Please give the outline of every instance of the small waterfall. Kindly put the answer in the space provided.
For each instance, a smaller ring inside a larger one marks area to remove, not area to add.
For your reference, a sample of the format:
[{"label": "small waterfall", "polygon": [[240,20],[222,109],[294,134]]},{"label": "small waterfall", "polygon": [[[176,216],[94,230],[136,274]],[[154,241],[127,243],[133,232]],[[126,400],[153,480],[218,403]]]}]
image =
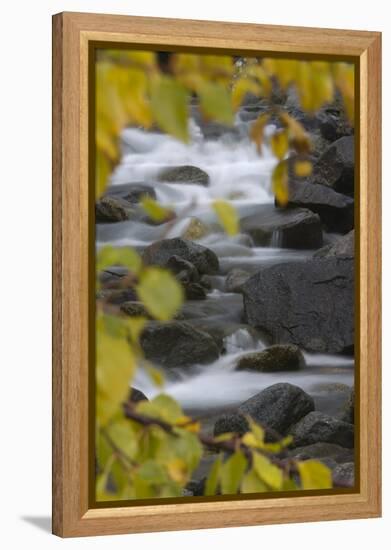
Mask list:
[{"label": "small waterfall", "polygon": [[283,235],[281,230],[274,230],[272,234],[270,245],[273,248],[281,248],[282,242],[282,235]]}]

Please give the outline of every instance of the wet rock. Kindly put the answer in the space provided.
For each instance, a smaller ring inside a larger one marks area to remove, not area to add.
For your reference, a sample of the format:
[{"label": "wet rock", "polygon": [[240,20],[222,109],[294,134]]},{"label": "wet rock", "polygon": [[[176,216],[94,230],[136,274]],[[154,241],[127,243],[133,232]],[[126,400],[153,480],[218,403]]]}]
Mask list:
[{"label": "wet rock", "polygon": [[184,259],[177,255],[175,255],[170,257],[166,264],[166,268],[170,270],[174,274],[178,280],[183,283],[198,282],[200,278],[199,274],[195,266],[189,261]]},{"label": "wet rock", "polygon": [[355,252],[355,236],[354,229],[345,235],[338,238],[334,243],[327,245],[314,253],[313,258],[322,258],[343,257],[354,258]]},{"label": "wet rock", "polygon": [[163,170],[158,174],[158,180],[170,183],[184,183],[197,184],[205,186],[209,186],[209,175],[203,170],[195,166],[187,165],[182,166],[170,167]]},{"label": "wet rock", "polygon": [[120,288],[123,284],[123,280],[125,276],[129,274],[128,268],[121,266],[112,266],[109,268],[104,270],[99,273],[99,281],[102,287],[102,288],[109,289]]},{"label": "wet rock", "polygon": [[157,265],[165,267],[172,256],[178,256],[187,261],[191,262],[196,268],[200,275],[205,274],[214,274],[218,272],[219,268],[219,262],[215,253],[209,249],[203,246],[181,238],[174,238],[172,239],[166,239],[158,241],[150,245],[144,250],[143,257],[144,263],[148,265]]},{"label": "wet rock", "polygon": [[298,262],[289,262],[265,268],[251,277],[242,287],[244,302],[244,314],[245,322],[266,332],[274,343],[292,343],[310,351],[336,353],[352,351],[354,344],[354,261],[348,258],[328,258]]},{"label": "wet rock", "polygon": [[332,143],[315,164],[312,178],[314,182],[332,187],[336,191],[352,195],[354,191],[354,136],[347,136],[339,139]]},{"label": "wet rock", "polygon": [[309,445],[319,442],[325,442],[337,444],[343,447],[352,448],[354,445],[354,429],[353,425],[322,413],[313,411],[308,414],[297,423],[291,427],[290,432],[294,439],[294,446],[299,447]]},{"label": "wet rock", "polygon": [[256,245],[267,246],[272,244],[284,248],[307,249],[316,249],[322,246],[323,242],[322,228],[319,216],[307,209],[298,208],[284,209],[276,208],[271,205],[261,205],[255,214],[243,217],[240,223],[241,231],[249,234]]},{"label": "wet rock", "polygon": [[146,359],[153,361],[165,367],[172,368],[190,366],[196,364],[204,364],[213,362],[219,357],[219,351],[217,345],[211,336],[185,322],[177,321],[172,321],[165,323],[152,322],[145,328],[141,336],[140,341]]},{"label": "wet rock", "polygon": [[128,288],[122,289],[115,289],[102,291],[102,297],[110,304],[116,305],[120,305],[126,302],[130,302],[137,301],[138,299],[137,295],[134,289]]},{"label": "wet rock", "polygon": [[110,196],[111,197],[120,198],[132,204],[139,203],[141,199],[145,196],[147,196],[153,199],[156,199],[156,192],[152,186],[144,183],[132,182],[130,183],[120,184],[109,186],[105,193],[106,197]]},{"label": "wet rock", "polygon": [[129,214],[126,208],[126,202],[121,199],[107,196],[108,197],[103,197],[96,202],[95,207],[95,215],[96,223],[113,223],[123,221],[129,219]]},{"label": "wet rock", "polygon": [[203,275],[200,279],[200,284],[208,291],[209,291],[213,288],[214,278],[213,276],[205,275]]},{"label": "wet rock", "polygon": [[353,129],[346,117],[342,102],[339,102],[339,104],[335,103],[334,105],[326,107],[320,110],[316,117],[317,119],[319,131],[323,138],[332,143],[342,137],[352,135]]},{"label": "wet rock", "polygon": [[233,268],[228,274],[225,281],[225,291],[232,293],[241,293],[241,286],[249,279],[250,275],[247,271],[237,268]]},{"label": "wet rock", "polygon": [[340,463],[351,462],[354,458],[354,451],[332,443],[323,442],[320,442],[309,445],[295,448],[289,451],[290,456],[291,456],[298,460],[319,459],[328,458],[334,460],[336,464]]},{"label": "wet rock", "polygon": [[355,467],[354,462],[349,462],[337,465],[333,470],[333,482],[335,486],[344,487],[354,487],[355,481]]},{"label": "wet rock", "polygon": [[232,414],[225,414],[218,418],[214,426],[214,432],[213,432],[215,436],[219,435],[223,433],[228,433],[232,432],[237,434],[242,435],[247,432],[249,428],[248,423],[245,417],[241,414],[234,413]]},{"label": "wet rock", "polygon": [[136,388],[131,387],[129,391],[128,400],[128,402],[133,403],[137,403],[141,401],[147,400],[148,402],[148,399],[144,393],[140,390]]},{"label": "wet rock", "polygon": [[291,179],[289,185],[289,206],[306,208],[319,215],[322,223],[328,231],[344,233],[351,230],[354,224],[354,203],[353,199],[341,193],[338,193],[330,187],[316,183],[307,180]]},{"label": "wet rock", "polygon": [[314,410],[314,403],[312,397],[297,386],[287,383],[277,383],[263,390],[240,405],[238,412],[246,415],[250,415],[254,420],[266,428],[273,430],[281,434],[287,433],[288,428],[309,413]]},{"label": "wet rock", "polygon": [[144,305],[141,302],[129,301],[121,304],[120,308],[121,312],[131,317],[136,316],[143,316],[149,318],[150,318],[150,316]]},{"label": "wet rock", "polygon": [[274,345],[262,351],[250,353],[241,357],[238,362],[236,368],[238,370],[251,370],[259,372],[268,372],[295,371],[301,369],[305,364],[304,356],[301,351],[297,346],[290,344],[283,345]]},{"label": "wet rock", "polygon": [[349,396],[342,408],[339,418],[340,420],[354,424],[354,419],[355,397],[355,390],[356,389],[352,388]]},{"label": "wet rock", "polygon": [[189,283],[185,285],[184,286],[185,294],[187,299],[190,300],[202,300],[206,299],[207,295],[206,289],[199,283]]}]

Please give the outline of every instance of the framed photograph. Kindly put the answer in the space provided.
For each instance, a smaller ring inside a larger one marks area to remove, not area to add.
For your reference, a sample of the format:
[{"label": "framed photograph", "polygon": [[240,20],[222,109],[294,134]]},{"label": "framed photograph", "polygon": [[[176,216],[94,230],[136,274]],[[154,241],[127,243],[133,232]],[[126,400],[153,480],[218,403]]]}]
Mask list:
[{"label": "framed photograph", "polygon": [[373,517],[381,514],[380,354],[381,140],[381,34],[376,32],[288,27],[73,13],[60,13],[53,18],[53,530],[62,537]]}]

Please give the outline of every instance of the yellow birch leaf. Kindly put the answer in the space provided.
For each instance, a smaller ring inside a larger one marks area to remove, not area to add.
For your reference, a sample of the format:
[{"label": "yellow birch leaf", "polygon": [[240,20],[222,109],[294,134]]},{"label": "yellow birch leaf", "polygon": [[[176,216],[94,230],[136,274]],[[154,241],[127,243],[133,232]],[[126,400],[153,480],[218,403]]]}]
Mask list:
[{"label": "yellow birch leaf", "polygon": [[287,132],[284,130],[278,130],[271,136],[270,141],[271,148],[273,153],[279,160],[283,160],[287,153],[289,148],[289,144]]},{"label": "yellow birch leaf", "polygon": [[223,227],[226,232],[229,236],[233,236],[237,234],[239,230],[239,221],[238,216],[236,210],[229,202],[222,200],[215,200],[212,205],[220,223]]},{"label": "yellow birch leaf", "polygon": [[272,176],[272,189],[277,201],[280,206],[286,206],[288,202],[289,198],[288,179],[288,175],[287,164],[285,161],[281,161],[274,169]]}]

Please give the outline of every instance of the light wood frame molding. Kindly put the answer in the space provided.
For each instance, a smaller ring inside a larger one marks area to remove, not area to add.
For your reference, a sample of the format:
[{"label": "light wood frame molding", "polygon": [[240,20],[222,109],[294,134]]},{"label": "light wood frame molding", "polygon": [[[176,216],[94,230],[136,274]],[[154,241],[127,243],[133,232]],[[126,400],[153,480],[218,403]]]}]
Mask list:
[{"label": "light wood frame molding", "polygon": [[[62,537],[237,526],[357,518],[378,517],[381,513],[381,420],[380,411],[381,389],[380,355],[381,253],[381,33],[375,32],[289,27],[74,13],[63,13],[53,16],[53,532]],[[359,371],[359,412],[360,485],[356,493],[206,502],[192,502],[100,508],[90,508],[88,496],[88,406],[89,355],[88,322],[88,166],[88,55],[90,41],[127,43],[138,45],[185,46],[253,52],[278,52],[342,56],[353,56],[359,68],[359,151],[360,201],[356,222],[360,235],[357,246],[360,314]]]}]

